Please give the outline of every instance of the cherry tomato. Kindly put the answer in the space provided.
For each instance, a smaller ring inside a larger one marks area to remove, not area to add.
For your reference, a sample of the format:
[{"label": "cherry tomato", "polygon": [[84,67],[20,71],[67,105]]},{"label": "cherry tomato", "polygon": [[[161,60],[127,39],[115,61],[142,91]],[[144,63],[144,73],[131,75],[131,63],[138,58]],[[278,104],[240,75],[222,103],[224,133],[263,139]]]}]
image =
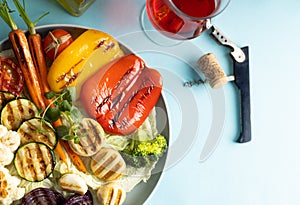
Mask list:
[{"label": "cherry tomato", "polygon": [[46,54],[49,59],[53,60],[69,45],[73,42],[73,38],[70,33],[65,30],[61,29],[55,29],[57,30],[49,31],[49,32],[44,39],[43,44],[44,50]]},{"label": "cherry tomato", "polygon": [[113,62],[102,68],[94,75],[87,80],[83,85],[81,90],[80,99],[87,113],[92,117],[96,118],[106,132],[114,134],[125,135],[129,135],[138,129],[146,119],[159,99],[162,88],[162,81],[161,76],[158,71],[146,67],[144,61],[140,58],[132,54],[120,58]]},{"label": "cherry tomato", "polygon": [[0,90],[9,92],[17,96],[18,96],[22,93],[24,86],[24,77],[20,67],[10,59],[6,58],[1,58],[0,56]]}]

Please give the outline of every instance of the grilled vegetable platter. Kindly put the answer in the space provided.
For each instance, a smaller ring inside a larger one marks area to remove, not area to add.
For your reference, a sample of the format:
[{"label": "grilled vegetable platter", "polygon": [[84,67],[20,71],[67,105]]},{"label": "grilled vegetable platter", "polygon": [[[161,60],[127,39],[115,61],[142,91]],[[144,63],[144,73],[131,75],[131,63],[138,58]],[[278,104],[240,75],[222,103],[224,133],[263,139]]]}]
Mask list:
[{"label": "grilled vegetable platter", "polygon": [[[15,6],[29,29],[25,32],[18,28],[12,19],[20,17],[10,13],[6,1],[1,1],[1,17],[12,30],[6,39],[0,43],[0,204],[20,204],[24,205],[39,204],[143,204],[153,191],[161,176],[165,164],[169,140],[169,127],[166,108],[162,93],[162,78],[156,69],[149,68],[144,60],[110,35],[99,30],[71,25],[51,25],[35,27],[20,3],[14,0]],[[164,117],[164,122],[159,121]]]}]

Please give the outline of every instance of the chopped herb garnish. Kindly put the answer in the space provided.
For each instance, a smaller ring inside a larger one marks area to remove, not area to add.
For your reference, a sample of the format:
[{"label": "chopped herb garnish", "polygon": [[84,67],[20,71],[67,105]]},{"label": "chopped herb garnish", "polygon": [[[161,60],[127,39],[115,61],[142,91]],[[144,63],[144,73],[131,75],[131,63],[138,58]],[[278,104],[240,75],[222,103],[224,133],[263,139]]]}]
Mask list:
[{"label": "chopped herb garnish", "polygon": [[62,120],[64,125],[60,126],[56,128],[56,133],[58,137],[64,140],[74,140],[74,143],[79,143],[80,138],[85,136],[85,134],[78,135],[79,131],[81,128],[80,122],[82,121],[82,115],[79,109],[73,105],[72,98],[72,94],[69,88],[62,90],[62,92],[58,93],[51,91],[45,94],[45,97],[52,100],[52,104],[47,107],[44,113],[42,118],[47,120],[51,122],[56,122],[60,117]]}]

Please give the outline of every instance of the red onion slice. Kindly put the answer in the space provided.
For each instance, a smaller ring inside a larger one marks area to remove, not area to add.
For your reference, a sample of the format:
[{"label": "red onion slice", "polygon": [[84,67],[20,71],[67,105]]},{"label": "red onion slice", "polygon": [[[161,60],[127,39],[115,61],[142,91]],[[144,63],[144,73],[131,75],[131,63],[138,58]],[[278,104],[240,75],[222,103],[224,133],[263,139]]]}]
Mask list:
[{"label": "red onion slice", "polygon": [[54,190],[46,188],[36,188],[24,196],[21,201],[20,205],[35,205],[39,204],[48,205],[63,205],[65,202],[65,200],[62,194]]}]

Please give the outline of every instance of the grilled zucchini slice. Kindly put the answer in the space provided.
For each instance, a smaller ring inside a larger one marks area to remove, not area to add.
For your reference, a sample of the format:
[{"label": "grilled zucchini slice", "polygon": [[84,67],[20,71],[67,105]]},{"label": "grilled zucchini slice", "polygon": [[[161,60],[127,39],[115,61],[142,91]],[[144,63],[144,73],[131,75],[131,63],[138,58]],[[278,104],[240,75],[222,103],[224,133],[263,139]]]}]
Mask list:
[{"label": "grilled zucchini slice", "polygon": [[34,118],[25,121],[21,124],[17,132],[20,134],[21,140],[21,144],[25,144],[29,142],[40,142],[45,144],[51,148],[52,149],[54,149],[57,143],[57,138],[54,130],[51,125],[44,121],[39,118]]},{"label": "grilled zucchini slice", "polygon": [[53,151],[49,147],[43,143],[37,142],[30,142],[19,147],[15,154],[14,161],[14,165],[18,174],[22,178],[27,180],[31,182],[36,182],[41,181],[47,178],[52,172],[55,166],[55,159]]},{"label": "grilled zucchini slice", "polygon": [[4,91],[0,91],[0,112],[6,104],[7,103],[12,100],[15,99],[15,96],[11,93]]},{"label": "grilled zucchini slice", "polygon": [[9,102],[5,105],[1,112],[1,124],[7,127],[7,129],[12,130],[17,130],[23,121],[33,118],[38,116],[38,110],[34,103],[27,99],[17,99]]}]

